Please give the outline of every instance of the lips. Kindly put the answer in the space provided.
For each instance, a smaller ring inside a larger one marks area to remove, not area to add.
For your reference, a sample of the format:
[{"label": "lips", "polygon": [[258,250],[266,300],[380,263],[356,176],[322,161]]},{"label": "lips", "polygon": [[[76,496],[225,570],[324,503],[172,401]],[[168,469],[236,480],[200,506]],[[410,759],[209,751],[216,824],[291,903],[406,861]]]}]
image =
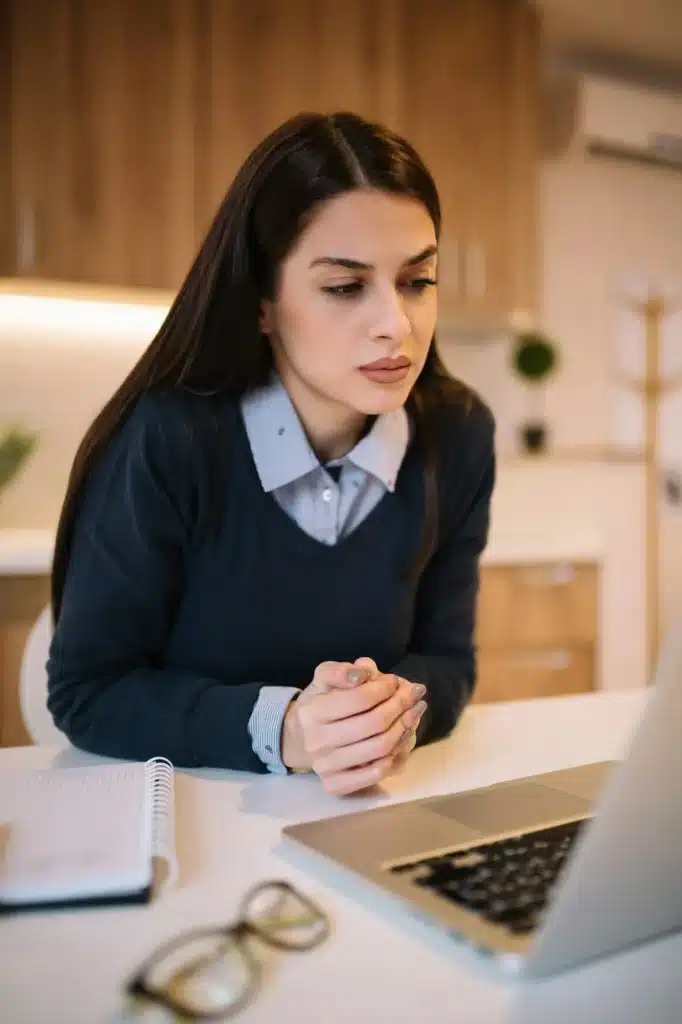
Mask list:
[{"label": "lips", "polygon": [[388,358],[378,360],[359,368],[360,373],[368,380],[374,384],[383,386],[400,385],[409,376],[412,364],[408,358],[403,356],[392,359]]},{"label": "lips", "polygon": [[363,365],[360,369],[364,371],[396,371],[406,369],[411,365],[411,361],[405,357],[398,357],[393,359],[387,358],[381,359],[369,364]]}]

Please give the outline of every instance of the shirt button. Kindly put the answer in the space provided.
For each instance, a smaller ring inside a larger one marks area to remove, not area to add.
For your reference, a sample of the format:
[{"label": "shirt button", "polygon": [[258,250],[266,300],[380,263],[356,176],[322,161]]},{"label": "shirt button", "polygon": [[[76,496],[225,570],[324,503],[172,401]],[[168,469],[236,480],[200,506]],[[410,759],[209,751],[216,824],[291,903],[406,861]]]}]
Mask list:
[{"label": "shirt button", "polygon": [[329,488],[325,488],[322,493],[322,499],[325,503],[329,503],[332,498],[332,490]]}]

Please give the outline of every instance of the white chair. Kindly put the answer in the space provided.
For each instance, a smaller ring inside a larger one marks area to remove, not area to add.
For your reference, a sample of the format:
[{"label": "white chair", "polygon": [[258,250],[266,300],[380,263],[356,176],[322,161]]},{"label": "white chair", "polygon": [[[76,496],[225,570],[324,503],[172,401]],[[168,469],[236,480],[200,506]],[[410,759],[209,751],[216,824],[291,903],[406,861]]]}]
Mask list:
[{"label": "white chair", "polygon": [[41,613],[31,630],[24,650],[20,672],[19,691],[20,708],[26,729],[34,743],[38,745],[47,745],[64,744],[66,737],[56,726],[47,708],[47,677],[46,666],[52,634],[51,610],[48,605]]}]

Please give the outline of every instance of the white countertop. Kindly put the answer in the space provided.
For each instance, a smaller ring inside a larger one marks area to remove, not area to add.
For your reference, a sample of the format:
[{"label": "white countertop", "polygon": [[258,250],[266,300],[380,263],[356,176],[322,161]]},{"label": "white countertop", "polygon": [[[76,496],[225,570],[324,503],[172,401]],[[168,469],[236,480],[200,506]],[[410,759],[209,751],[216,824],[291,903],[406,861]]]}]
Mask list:
[{"label": "white countertop", "polygon": [[0,575],[44,575],[50,572],[54,543],[54,532],[50,530],[30,529],[0,529]]},{"label": "white countertop", "polygon": [[[558,524],[543,524],[542,529],[532,525],[517,531],[498,529],[493,524],[488,545],[482,557],[483,564],[510,564],[544,562],[598,561],[601,556],[602,546],[596,531],[583,529],[574,533]],[[41,575],[50,573],[54,544],[54,532],[46,529],[0,529],[0,575]]]},{"label": "white countertop", "polygon": [[[177,772],[176,806],[180,879],[177,887],[150,906],[32,914],[5,918],[0,933],[0,999],[4,1019],[14,1024],[123,1024],[119,986],[156,944],[191,926],[228,923],[236,916],[242,895],[255,883],[272,878],[286,878],[319,902],[332,919],[332,936],[320,949],[302,955],[268,954],[254,944],[253,953],[267,962],[259,991],[238,1020],[244,1024],[346,1024],[354,1020],[383,1024],[419,1021],[476,1024],[644,1024],[678,1024],[682,1017],[682,935],[673,936],[538,983],[508,980],[436,931],[414,920],[399,904],[368,891],[354,877],[305,861],[281,840],[282,826],[378,804],[461,790],[501,780],[621,756],[646,702],[646,691],[469,707],[452,738],[415,752],[405,772],[372,794],[341,800],[326,795],[314,777],[272,777],[215,771]],[[69,749],[22,748],[0,751],[0,768],[67,766],[97,760]],[[150,1021],[167,1019],[151,1011]]]}]

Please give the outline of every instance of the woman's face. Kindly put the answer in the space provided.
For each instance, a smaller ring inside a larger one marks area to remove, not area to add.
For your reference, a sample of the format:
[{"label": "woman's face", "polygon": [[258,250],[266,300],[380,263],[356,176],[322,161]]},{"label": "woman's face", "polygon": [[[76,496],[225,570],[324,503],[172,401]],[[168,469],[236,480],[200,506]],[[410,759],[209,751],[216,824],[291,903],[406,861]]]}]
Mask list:
[{"label": "woman's face", "polygon": [[377,190],[363,189],[346,193],[323,204],[282,264],[276,301],[263,303],[262,328],[270,334],[276,366],[287,386],[299,393],[302,387],[325,401],[365,415],[376,415],[403,405],[424,365],[435,327],[437,313],[435,228],[427,210],[419,201]]}]

